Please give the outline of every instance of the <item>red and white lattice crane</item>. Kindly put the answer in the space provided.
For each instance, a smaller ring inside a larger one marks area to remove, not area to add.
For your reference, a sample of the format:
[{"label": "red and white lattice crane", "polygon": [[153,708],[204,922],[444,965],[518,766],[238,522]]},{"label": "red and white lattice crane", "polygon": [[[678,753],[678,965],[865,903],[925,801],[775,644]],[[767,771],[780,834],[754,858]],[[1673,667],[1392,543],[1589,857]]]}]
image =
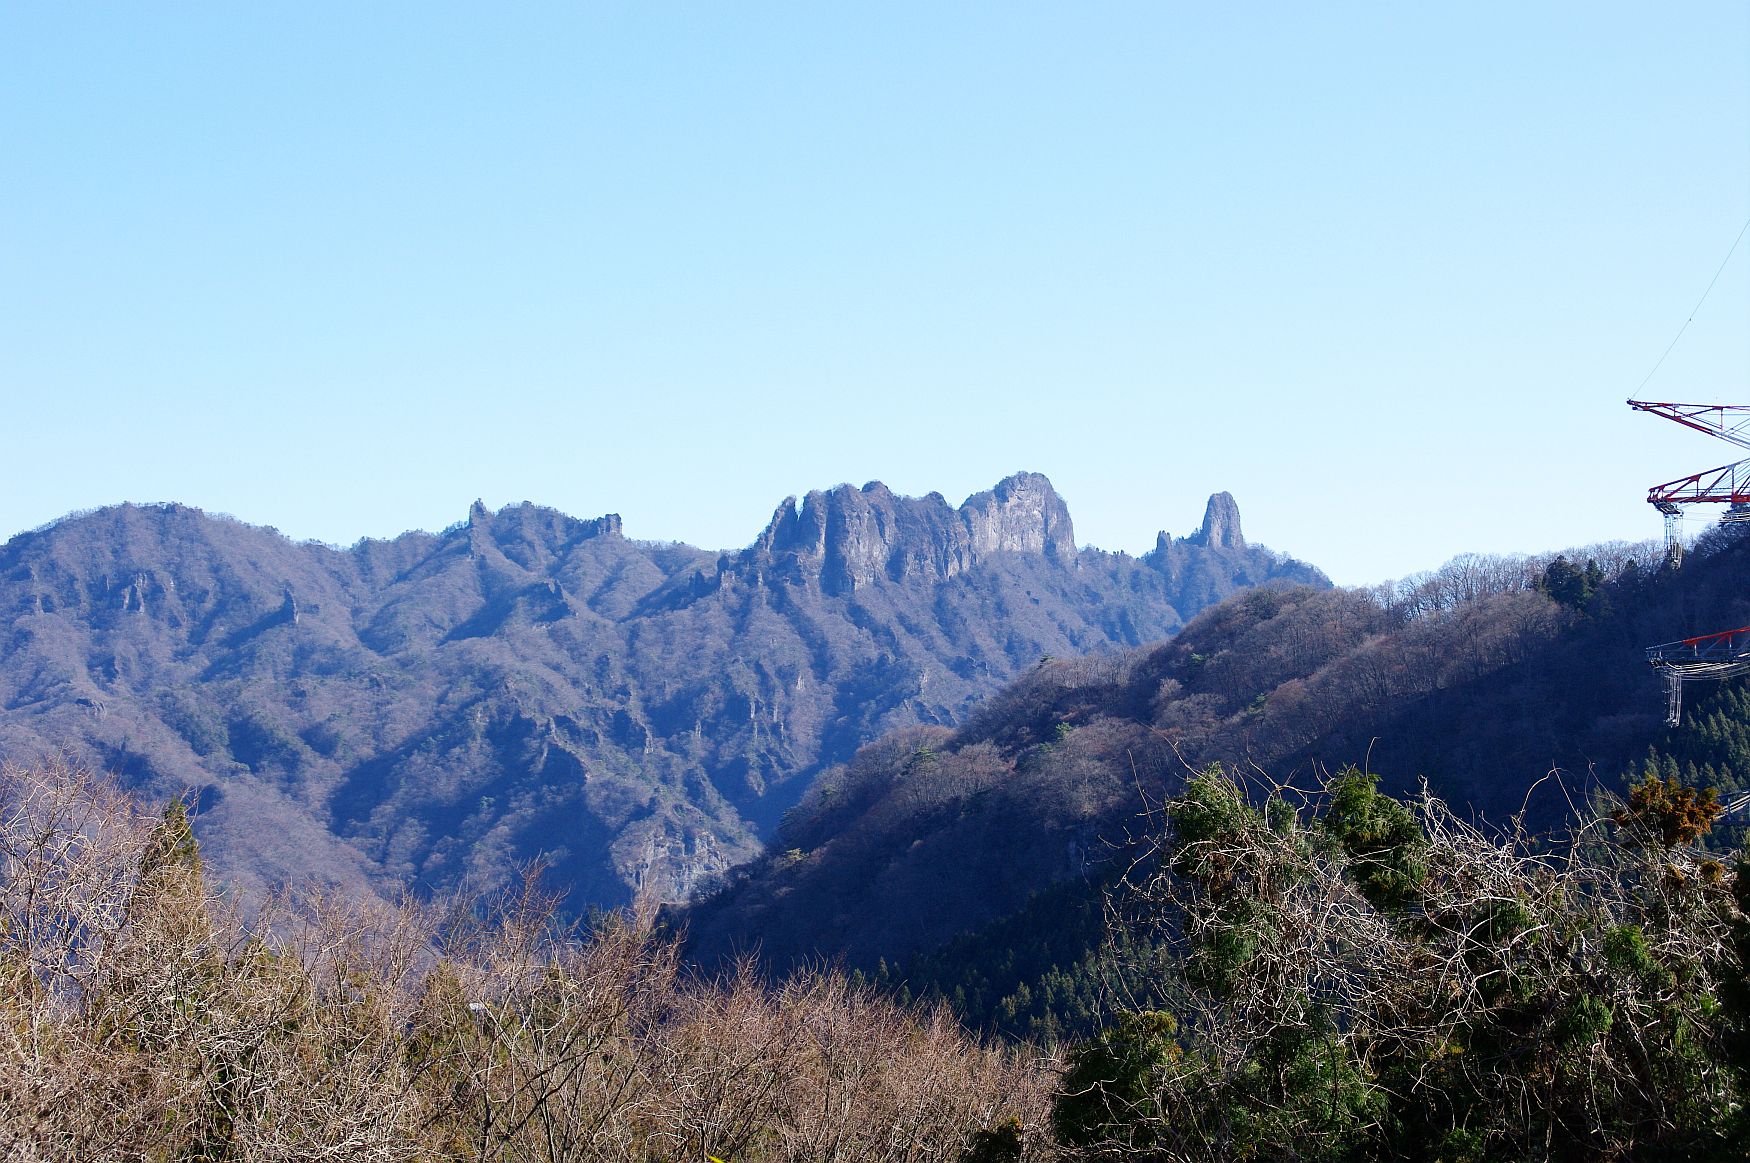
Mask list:
[{"label": "red and white lattice crane", "polygon": [[[1719,502],[1728,506],[1723,522],[1750,521],[1750,458],[1650,487],[1647,500],[1665,516],[1667,558],[1675,565],[1680,564],[1682,551],[1681,530],[1682,505]],[[1629,407],[1658,415],[1743,448],[1750,449],[1750,406],[1669,403],[1628,400]]]},{"label": "red and white lattice crane", "polygon": [[[1750,626],[1691,638],[1647,648],[1647,661],[1665,676],[1668,691],[1667,724],[1674,727],[1680,724],[1682,687],[1686,681],[1727,678],[1750,672]],[[1647,498],[1665,517],[1667,558],[1674,566],[1681,563],[1681,505],[1718,502],[1728,506],[1722,520],[1727,522],[1750,521],[1750,458],[1651,487]],[[1750,406],[1664,403],[1629,400],[1630,407],[1660,416],[1750,450]]]}]

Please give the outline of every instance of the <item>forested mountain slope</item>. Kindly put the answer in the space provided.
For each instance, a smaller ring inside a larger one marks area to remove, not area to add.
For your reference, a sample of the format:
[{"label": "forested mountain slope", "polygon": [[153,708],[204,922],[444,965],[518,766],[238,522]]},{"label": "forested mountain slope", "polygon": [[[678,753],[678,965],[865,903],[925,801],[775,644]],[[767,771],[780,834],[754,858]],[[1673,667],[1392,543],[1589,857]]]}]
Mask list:
[{"label": "forested mountain slope", "polygon": [[[1501,824],[1522,810],[1532,828],[1557,825],[1597,782],[1613,787],[1649,753],[1698,730],[1724,731],[1701,702],[1704,718],[1667,737],[1662,684],[1642,659],[1644,646],[1750,622],[1750,545],[1723,532],[1673,572],[1642,547],[1600,547],[1592,560],[1461,558],[1431,576],[1374,591],[1295,589],[1244,593],[1202,613],[1172,640],[1118,655],[1041,663],[975,710],[959,728],[920,727],[888,736],[821,777],[785,821],[768,855],[686,913],[695,958],[705,962],[756,947],[777,967],[836,955],[865,970],[892,965],[961,937],[960,961],[1016,961],[1016,933],[1037,937],[1059,923],[1077,930],[1069,948],[1033,952],[1063,968],[1087,951],[1072,943],[1099,931],[1096,897],[1141,812],[1181,786],[1188,773],[1215,760],[1291,781],[1356,763],[1383,774],[1386,790],[1411,790],[1422,777],[1453,804]],[[1003,939],[978,948],[966,935],[1030,907],[1033,919],[1006,922]]]},{"label": "forested mountain slope", "polygon": [[478,505],[454,528],[334,549],[179,506],[123,506],[70,517],[0,546],[0,753],[25,760],[49,750],[122,772],[134,787],[158,796],[194,793],[204,850],[225,879],[250,883],[314,877],[438,888],[499,883],[539,855],[575,905],[621,902],[637,884],[672,898],[757,852],[759,838],[819,772],[886,730],[924,723],[954,726],[977,700],[1041,658],[1132,646],[1170,634],[1207,603],[1259,584],[1325,583],[1319,571],[1244,542],[1231,496],[1211,497],[1203,527],[1140,558],[1077,547],[1066,506],[1042,475],[1019,474],[953,508],[939,496],[900,498],[878,483],[786,500],[752,547],[728,554],[625,538],[616,515],[583,521],[528,504],[490,513]]}]

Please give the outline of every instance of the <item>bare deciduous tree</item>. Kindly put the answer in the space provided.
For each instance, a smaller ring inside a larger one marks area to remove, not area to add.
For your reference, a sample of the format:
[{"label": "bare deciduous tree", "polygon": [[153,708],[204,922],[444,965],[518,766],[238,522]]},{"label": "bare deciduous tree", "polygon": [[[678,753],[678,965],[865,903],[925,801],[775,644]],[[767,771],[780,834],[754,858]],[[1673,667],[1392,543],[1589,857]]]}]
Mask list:
[{"label": "bare deciduous tree", "polygon": [[0,768],[0,1156],[23,1159],[395,1162],[416,1159],[534,1160],[561,1163],[718,1158],[744,1163],[781,1160],[958,1161],[978,1133],[1006,1119],[1041,1127],[1050,1071],[1015,1052],[978,1046],[944,1013],[904,1009],[831,973],[803,973],[774,990],[748,966],[724,982],[683,975],[674,941],[658,933],[648,907],[602,918],[585,933],[565,924],[531,875],[519,896],[447,909],[311,894],[274,899],[246,920],[208,885],[182,805],[154,817],[102,779],[65,765]]}]

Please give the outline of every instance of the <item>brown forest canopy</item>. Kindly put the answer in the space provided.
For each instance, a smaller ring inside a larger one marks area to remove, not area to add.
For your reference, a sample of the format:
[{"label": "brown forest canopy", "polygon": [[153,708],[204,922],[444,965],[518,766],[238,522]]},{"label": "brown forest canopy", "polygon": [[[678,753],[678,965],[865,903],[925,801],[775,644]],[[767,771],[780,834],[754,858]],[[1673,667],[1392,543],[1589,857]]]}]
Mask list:
[{"label": "brown forest canopy", "polygon": [[[1608,546],[1539,558],[1460,558],[1432,574],[1372,590],[1259,589],[1211,607],[1169,641],[1121,653],[1043,662],[975,709],[958,728],[920,728],[890,735],[821,777],[787,818],[765,859],[732,876],[722,891],[688,911],[696,955],[707,960],[756,946],[779,965],[843,954],[865,971],[910,958],[1018,912],[1053,885],[1099,881],[1122,855],[1139,810],[1178,789],[1188,773],[1212,761],[1306,782],[1354,763],[1388,774],[1388,790],[1410,795],[1423,779],[1457,808],[1502,823],[1523,811],[1531,828],[1557,827],[1597,784],[1612,788],[1638,774],[1651,746],[1668,747],[1661,682],[1642,660],[1645,645],[1750,621],[1750,547],[1727,533],[1704,545],[1681,571],[1662,570],[1652,548]],[[1740,771],[1713,774],[1723,786],[1750,779],[1750,761]]]}]

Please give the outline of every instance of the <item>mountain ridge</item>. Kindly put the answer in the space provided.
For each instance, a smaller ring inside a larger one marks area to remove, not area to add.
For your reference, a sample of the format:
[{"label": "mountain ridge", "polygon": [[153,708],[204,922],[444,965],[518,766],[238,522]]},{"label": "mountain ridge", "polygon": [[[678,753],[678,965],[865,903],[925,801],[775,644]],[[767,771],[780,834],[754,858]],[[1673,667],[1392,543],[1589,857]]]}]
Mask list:
[{"label": "mountain ridge", "polygon": [[[1720,722],[1712,700],[1696,703],[1708,722],[1667,731],[1660,677],[1644,663],[1645,644],[1750,621],[1750,539],[1728,526],[1706,537],[1680,571],[1661,567],[1657,545],[1592,547],[1596,557],[1457,558],[1432,574],[1377,590],[1255,589],[1206,608],[1171,639],[1111,654],[1041,661],[974,708],[954,727],[921,726],[885,735],[817,778],[758,860],[739,867],[719,890],[678,913],[693,959],[712,969],[754,948],[774,971],[827,959],[867,973],[927,965],[914,987],[985,994],[990,1005],[1026,981],[1008,977],[1002,941],[965,962],[974,934],[1034,932],[1046,917],[1101,916],[1100,892],[1135,854],[1127,842],[1145,814],[1206,764],[1303,787],[1348,765],[1368,765],[1394,794],[1414,796],[1423,780],[1455,809],[1502,827],[1559,828],[1592,791],[1619,788],[1650,752],[1721,756],[1690,737],[1750,739],[1745,725]],[[1750,784],[1750,766],[1704,768],[1734,790]],[[1218,541],[1238,534],[1221,505],[1211,504]],[[1055,973],[1095,951],[1054,947]],[[982,1024],[996,1016],[975,1006],[962,1014]],[[977,991],[954,975],[964,969],[985,982]]]},{"label": "mountain ridge", "polygon": [[1212,598],[1257,584],[1328,583],[1313,567],[1218,536],[1212,546],[1174,538],[1148,560],[1076,546],[1067,507],[1044,476],[1018,473],[954,509],[938,496],[901,498],[878,483],[840,487],[783,503],[754,544],[734,552],[628,539],[616,514],[580,520],[527,502],[490,512],[478,501],[455,526],[335,548],[179,505],[117,506],[63,519],[0,545],[0,751],[21,756],[57,749],[120,771],[154,795],[193,793],[212,858],[256,886],[300,876],[439,889],[503,883],[516,865],[543,858],[578,904],[616,903],[641,886],[672,899],[749,856],[815,774],[884,730],[916,723],[955,723],[977,699],[1039,657],[1131,646],[1168,635]]}]

